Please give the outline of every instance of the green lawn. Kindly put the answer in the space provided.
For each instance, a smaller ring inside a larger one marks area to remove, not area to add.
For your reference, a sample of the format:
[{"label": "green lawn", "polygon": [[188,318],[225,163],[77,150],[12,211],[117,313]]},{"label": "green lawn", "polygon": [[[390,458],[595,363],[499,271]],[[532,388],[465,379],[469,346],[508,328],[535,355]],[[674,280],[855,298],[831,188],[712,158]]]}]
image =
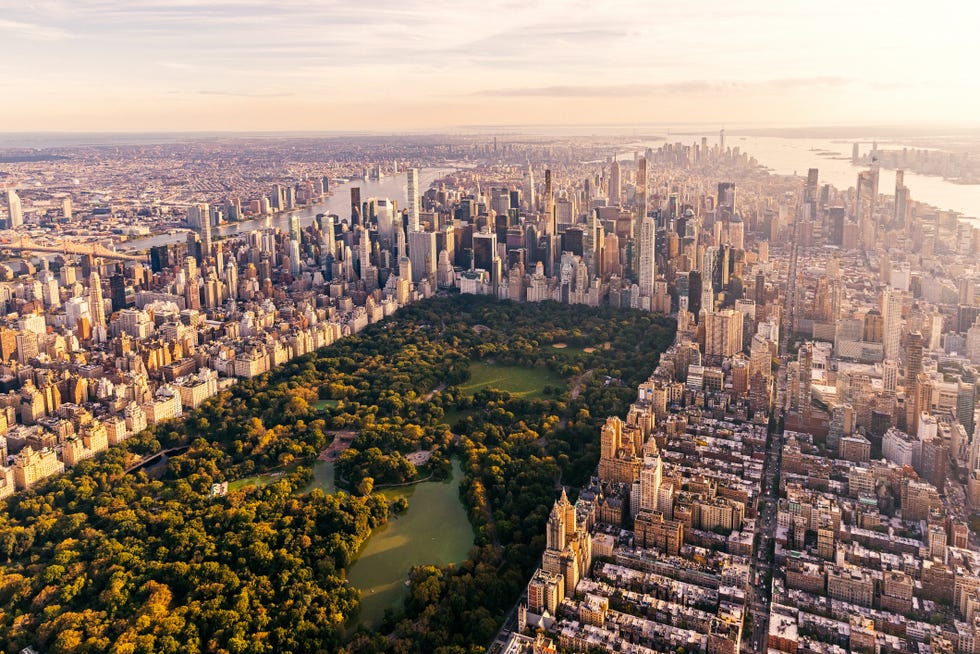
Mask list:
[{"label": "green lawn", "polygon": [[314,404],[313,408],[317,411],[321,411],[328,408],[336,408],[339,404],[338,400],[330,399],[325,400],[321,400]]},{"label": "green lawn", "polygon": [[550,346],[548,353],[551,354],[556,354],[570,361],[585,355],[585,347],[569,346],[560,346],[561,344],[554,344]]},{"label": "green lawn", "polygon": [[283,473],[267,473],[253,476],[229,482],[228,489],[230,491],[238,490],[247,487],[253,486],[261,488],[274,482],[283,477]]},{"label": "green lawn", "polygon": [[467,409],[463,410],[453,409],[446,412],[444,417],[440,422],[447,424],[452,427],[459,421],[464,419],[474,413],[475,409]]},{"label": "green lawn", "polygon": [[555,373],[545,368],[530,368],[490,364],[482,362],[473,362],[470,366],[471,378],[459,387],[465,394],[472,395],[485,388],[493,388],[531,399],[544,397],[542,390],[544,386],[564,387],[565,383],[563,379]]}]

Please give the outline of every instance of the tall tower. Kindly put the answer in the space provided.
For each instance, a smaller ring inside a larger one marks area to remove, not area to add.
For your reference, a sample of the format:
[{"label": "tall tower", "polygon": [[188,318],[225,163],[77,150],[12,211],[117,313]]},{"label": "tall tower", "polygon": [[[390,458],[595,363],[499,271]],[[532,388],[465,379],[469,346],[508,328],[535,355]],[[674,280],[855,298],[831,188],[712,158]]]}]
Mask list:
[{"label": "tall tower", "polygon": [[212,235],[211,214],[209,204],[199,204],[200,221],[199,232],[201,237],[202,259],[206,262],[210,256],[212,244]]},{"label": "tall tower", "polygon": [[524,177],[523,189],[525,201],[529,211],[534,211],[536,204],[534,180],[531,164],[528,162]]},{"label": "tall tower", "polygon": [[555,232],[555,226],[554,195],[552,187],[552,177],[550,169],[545,169],[545,195],[544,204],[545,208],[544,225],[544,235],[553,235]]},{"label": "tall tower", "polygon": [[323,265],[330,265],[336,257],[336,248],[333,215],[323,215],[320,220],[320,226],[322,243],[321,244],[321,257]]},{"label": "tall tower", "polygon": [[290,240],[289,238],[290,274],[294,277],[298,277],[300,272],[301,246],[301,240],[302,236],[300,218],[299,214],[294,214],[290,216]]},{"label": "tall tower", "polygon": [[358,257],[360,268],[360,274],[362,279],[367,275],[370,264],[370,254],[371,248],[369,230],[363,225],[359,231],[358,248]]},{"label": "tall tower", "polygon": [[610,178],[609,183],[608,198],[611,205],[616,206],[620,203],[622,194],[621,167],[618,161],[614,160],[611,165],[610,170]]},{"label": "tall tower", "polygon": [[419,179],[419,172],[417,168],[409,168],[407,172],[407,189],[408,211],[408,232],[419,231],[420,198]]},{"label": "tall tower", "polygon": [[19,226],[23,224],[23,212],[21,200],[14,189],[7,189],[7,202],[9,213],[9,226],[11,229]]},{"label": "tall tower", "polygon": [[638,162],[636,185],[636,219],[637,227],[647,214],[647,196],[646,192],[647,184],[647,162],[645,157],[639,157]]},{"label": "tall tower", "polygon": [[723,182],[718,184],[717,207],[716,215],[718,219],[726,222],[731,221],[735,213],[736,189],[734,182]]},{"label": "tall tower", "polygon": [[93,326],[104,326],[106,323],[105,309],[101,284],[101,279],[99,273],[93,269],[89,279],[89,311],[92,321]]},{"label": "tall tower", "polygon": [[909,190],[904,184],[904,171],[899,169],[896,173],[895,206],[895,210],[893,222],[895,227],[907,231],[909,227],[909,211],[911,202]]},{"label": "tall tower", "polygon": [[654,285],[656,277],[655,260],[655,244],[656,226],[653,218],[644,216],[641,220],[639,235],[639,252],[638,283],[641,297],[648,298],[652,297],[654,293]]},{"label": "tall tower", "polygon": [[553,508],[547,523],[546,540],[546,548],[549,550],[560,550],[564,548],[566,540],[566,529],[564,512],[557,502]]},{"label": "tall tower", "polygon": [[350,189],[351,205],[351,225],[354,226],[360,224],[361,218],[361,204],[360,187],[353,187]]},{"label": "tall tower", "polygon": [[817,201],[819,181],[819,170],[816,168],[809,168],[808,170],[806,187],[805,192],[805,201],[809,203],[815,202]]},{"label": "tall tower", "polygon": [[902,293],[893,289],[886,289],[883,294],[882,303],[882,310],[884,326],[883,343],[883,359],[897,359],[900,355],[900,346],[902,319]]}]

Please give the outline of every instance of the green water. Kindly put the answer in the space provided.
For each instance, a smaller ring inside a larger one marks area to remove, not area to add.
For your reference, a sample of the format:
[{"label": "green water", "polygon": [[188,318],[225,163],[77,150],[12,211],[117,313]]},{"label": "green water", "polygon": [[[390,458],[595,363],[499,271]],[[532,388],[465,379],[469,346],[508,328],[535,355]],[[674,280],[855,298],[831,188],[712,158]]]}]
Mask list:
[{"label": "green water", "polygon": [[335,480],[335,463],[317,460],[313,464],[312,468],[314,477],[310,484],[301,491],[304,495],[315,488],[321,488],[327,494],[333,493],[337,491]]},{"label": "green water", "polygon": [[465,510],[459,498],[459,490],[462,474],[460,463],[454,459],[451,479],[444,482],[424,482],[411,487],[385,490],[383,494],[391,500],[401,497],[407,497],[410,505],[407,511],[373,532],[347,573],[350,583],[361,590],[359,623],[368,627],[377,627],[381,623],[386,609],[400,609],[408,592],[405,582],[412,567],[418,565],[441,565],[463,562],[474,543],[474,535]]}]

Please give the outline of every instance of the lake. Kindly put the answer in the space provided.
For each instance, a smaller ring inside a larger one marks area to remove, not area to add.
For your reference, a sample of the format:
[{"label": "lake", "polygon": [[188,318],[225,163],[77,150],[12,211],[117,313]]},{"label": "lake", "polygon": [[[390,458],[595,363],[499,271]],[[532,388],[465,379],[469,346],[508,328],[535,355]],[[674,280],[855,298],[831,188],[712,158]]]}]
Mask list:
[{"label": "lake", "polygon": [[312,468],[314,477],[310,484],[301,491],[305,494],[316,488],[322,489],[324,493],[329,494],[337,491],[335,483],[335,463],[316,460]]},{"label": "lake", "polygon": [[463,473],[459,461],[454,459],[451,479],[443,482],[425,482],[409,487],[381,491],[390,501],[405,496],[409,502],[409,510],[374,531],[347,572],[350,584],[361,590],[361,605],[358,623],[367,627],[376,628],[381,624],[386,609],[400,610],[408,593],[405,583],[411,568],[418,565],[445,565],[464,561],[474,543],[474,534],[459,494]]}]

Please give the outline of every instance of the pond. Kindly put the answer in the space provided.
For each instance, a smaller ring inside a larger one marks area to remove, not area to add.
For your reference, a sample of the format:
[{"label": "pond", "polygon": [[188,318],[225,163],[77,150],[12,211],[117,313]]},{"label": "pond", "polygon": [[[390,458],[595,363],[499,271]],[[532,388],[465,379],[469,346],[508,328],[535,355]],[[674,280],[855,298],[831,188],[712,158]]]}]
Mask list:
[{"label": "pond", "polygon": [[409,487],[381,491],[390,501],[405,496],[409,502],[408,510],[373,532],[347,573],[350,584],[361,590],[361,605],[358,623],[374,629],[381,624],[386,609],[400,610],[408,593],[406,582],[410,569],[417,565],[445,565],[464,561],[474,543],[474,534],[466,512],[458,494],[463,474],[459,462],[454,459],[451,479],[441,482],[425,482]]},{"label": "pond", "polygon": [[321,488],[325,494],[335,493],[337,489],[335,482],[335,463],[318,460],[314,462],[312,469],[313,473],[313,479],[309,485],[300,492],[305,494],[316,488]]}]

